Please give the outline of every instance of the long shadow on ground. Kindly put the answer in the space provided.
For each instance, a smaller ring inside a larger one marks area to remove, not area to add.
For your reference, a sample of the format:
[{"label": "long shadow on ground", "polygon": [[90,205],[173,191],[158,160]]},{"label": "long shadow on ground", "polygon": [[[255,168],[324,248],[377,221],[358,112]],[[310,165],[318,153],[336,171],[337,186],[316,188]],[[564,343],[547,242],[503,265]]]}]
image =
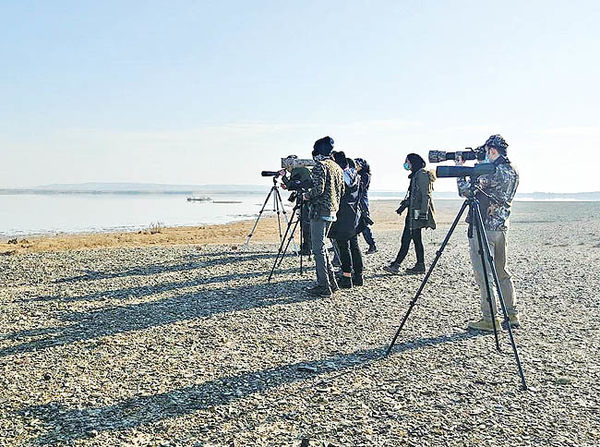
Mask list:
[{"label": "long shadow on ground", "polygon": [[[217,276],[202,275],[201,268],[199,265],[200,273],[196,279],[181,281],[177,281],[118,289],[101,291],[79,296],[66,296],[56,295],[42,296],[20,300],[24,302],[38,302],[57,301],[64,302],[87,301],[94,301],[108,299],[124,299],[132,297],[138,298],[177,289],[224,282],[223,283],[238,279],[256,278],[269,273],[265,270],[253,272],[239,273]],[[293,273],[300,270],[297,268],[289,268],[282,270],[277,270],[275,277],[279,274]]]},{"label": "long shadow on ground", "polygon": [[120,333],[145,329],[198,318],[205,318],[215,314],[221,314],[281,304],[290,304],[315,299],[302,290],[302,281],[289,280],[270,284],[262,284],[239,287],[225,287],[178,295],[168,298],[125,306],[116,306],[88,312],[75,312],[66,314],[64,318],[68,321],[75,321],[72,325],[21,331],[8,335],[6,339],[19,339],[29,337],[43,336],[45,338],[27,342],[0,350],[0,357],[43,349]]},{"label": "long shadow on ground", "polygon": [[[179,264],[163,264],[147,265],[133,268],[128,270],[116,272],[106,272],[91,270],[86,271],[84,274],[71,277],[57,279],[53,282],[58,284],[103,279],[110,279],[144,275],[145,276],[167,273],[187,271],[218,264],[226,264],[234,262],[242,262],[274,257],[275,253],[268,252],[250,253],[240,253],[232,254],[228,251],[226,256],[222,256],[222,253],[209,253],[210,259],[203,261],[197,260]],[[207,254],[201,254],[197,257],[205,257]]]},{"label": "long shadow on ground", "polygon": [[[88,436],[93,431],[98,432],[128,429],[188,414],[195,411],[226,404],[238,399],[284,385],[297,382],[324,374],[348,371],[353,367],[364,365],[382,357],[386,348],[381,347],[373,349],[362,350],[347,354],[336,355],[323,359],[284,365],[259,371],[254,371],[226,377],[156,395],[131,398],[110,406],[80,409],[67,409],[57,402],[20,410],[19,415],[40,419],[47,425],[48,431],[38,439],[40,444],[46,445],[72,441]],[[469,333],[455,333],[457,334],[415,340],[397,346],[393,352],[409,350],[446,343],[460,341],[477,336]]]}]

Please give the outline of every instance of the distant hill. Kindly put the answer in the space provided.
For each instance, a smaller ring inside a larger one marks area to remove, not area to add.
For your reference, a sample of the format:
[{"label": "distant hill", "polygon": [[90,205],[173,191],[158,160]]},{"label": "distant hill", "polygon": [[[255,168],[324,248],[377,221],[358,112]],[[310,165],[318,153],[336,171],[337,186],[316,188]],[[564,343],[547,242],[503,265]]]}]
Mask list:
[{"label": "distant hill", "polygon": [[43,185],[29,188],[7,189],[0,189],[0,194],[28,194],[32,193],[37,194],[182,194],[205,193],[249,193],[262,192],[269,188],[268,184],[263,186],[255,185],[179,185],[163,184],[141,183],[91,183],[69,184],[57,184]]},{"label": "distant hill", "polygon": [[[129,194],[215,194],[219,193],[240,194],[266,193],[271,185],[268,181],[263,185],[184,185],[141,183],[112,183],[90,182],[91,183],[67,184],[56,184],[44,185],[28,188],[8,188],[0,189],[0,194]],[[600,201],[600,191],[593,192],[558,193],[548,192],[518,193],[516,198],[523,200],[577,200]],[[405,191],[383,191],[371,190],[370,194],[379,198],[404,196]],[[443,199],[459,199],[457,192],[434,192],[434,198]]]}]

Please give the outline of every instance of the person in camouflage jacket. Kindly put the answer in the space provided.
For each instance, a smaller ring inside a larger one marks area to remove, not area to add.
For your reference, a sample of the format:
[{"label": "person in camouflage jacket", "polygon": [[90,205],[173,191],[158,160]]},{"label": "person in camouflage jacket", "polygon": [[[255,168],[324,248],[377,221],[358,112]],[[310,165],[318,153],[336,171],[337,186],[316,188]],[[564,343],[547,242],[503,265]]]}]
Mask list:
[{"label": "person in camouflage jacket", "polygon": [[315,142],[312,155],[316,163],[312,171],[312,187],[303,196],[310,204],[310,226],[312,250],[315,258],[317,285],[308,290],[311,295],[327,297],[339,289],[329,257],[325,246],[325,242],[332,222],[336,220],[336,216],[344,190],[344,177],[342,169],[334,161],[331,155],[333,148],[334,140],[327,136]]},{"label": "person in camouflage jacket", "polygon": [[[477,178],[478,190],[475,196],[479,199],[482,216],[488,239],[489,246],[509,315],[510,322],[513,327],[518,327],[520,323],[516,306],[516,300],[514,286],[510,273],[506,268],[506,257],[507,235],[511,207],[519,182],[519,173],[507,158],[507,149],[508,145],[501,135],[491,135],[485,143],[486,156],[487,160],[495,165],[496,169],[494,173],[481,176]],[[480,288],[482,319],[469,323],[469,328],[476,330],[493,331],[493,324],[485,286],[485,280],[481,263],[480,249],[476,234],[474,231],[469,241],[470,255],[476,280]],[[470,182],[465,178],[457,178],[459,194],[466,197],[470,194]],[[491,288],[490,292],[493,297],[493,277],[488,267],[489,283]],[[492,304],[494,308],[494,315],[497,315],[496,299],[492,298]],[[467,220],[469,223],[473,216],[468,216]],[[457,160],[457,164],[462,164],[463,160]]]}]

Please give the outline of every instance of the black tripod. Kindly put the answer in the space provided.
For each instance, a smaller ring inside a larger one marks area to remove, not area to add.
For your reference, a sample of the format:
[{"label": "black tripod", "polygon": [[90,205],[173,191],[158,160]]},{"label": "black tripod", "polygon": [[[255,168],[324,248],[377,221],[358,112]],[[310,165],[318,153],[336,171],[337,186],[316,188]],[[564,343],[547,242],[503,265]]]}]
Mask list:
[{"label": "black tripod", "polygon": [[[248,245],[257,227],[259,221],[272,195],[273,198],[273,212],[276,212],[277,216],[280,242],[282,243],[284,239],[282,230],[281,213],[286,223],[289,227],[289,223],[286,212],[277,183],[277,177],[273,176],[273,184],[266,198],[254,224],[246,240],[245,245]],[[294,242],[294,250],[298,253],[297,247]]]},{"label": "black tripod", "polygon": [[476,191],[480,191],[476,184],[476,177],[471,177],[470,182],[471,186],[469,196],[463,204],[458,214],[453,222],[430,267],[413,298],[405,315],[387,350],[386,355],[389,355],[398,337],[427,282],[450,238],[466,209],[469,208],[470,221],[468,237],[473,237],[473,228],[475,229],[484,276],[488,302],[490,309],[495,338],[496,350],[501,351],[492,301],[494,297],[489,283],[488,272],[488,265],[493,277],[495,287],[504,317],[504,323],[507,328],[523,389],[528,390],[512,330],[507,310],[493,259],[488,243],[488,239],[481,213],[479,201],[475,195]]},{"label": "black tripod", "polygon": [[[292,215],[286,229],[280,244],[277,255],[274,262],[267,281],[270,282],[276,268],[280,267],[281,264],[291,242],[293,241],[295,232],[299,224],[302,226],[304,217],[304,211],[305,207],[303,203],[302,191],[297,191],[296,203],[293,209]],[[300,273],[302,276],[304,272],[303,263],[303,259],[302,250],[299,253],[300,261]],[[300,232],[300,247],[303,248],[303,232],[301,227]]]}]

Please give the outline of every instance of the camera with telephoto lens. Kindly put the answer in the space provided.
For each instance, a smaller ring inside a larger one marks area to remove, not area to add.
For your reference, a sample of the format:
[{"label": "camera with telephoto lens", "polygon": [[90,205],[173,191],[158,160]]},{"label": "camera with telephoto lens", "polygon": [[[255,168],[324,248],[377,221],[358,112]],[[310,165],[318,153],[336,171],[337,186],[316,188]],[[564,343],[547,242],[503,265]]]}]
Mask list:
[{"label": "camera with telephoto lens", "polygon": [[[292,169],[300,167],[307,167],[305,168],[313,167],[315,164],[314,160],[310,159],[300,159],[295,155],[291,155],[281,159],[281,169]],[[265,171],[267,170],[261,172],[261,176],[266,177],[277,177],[281,176],[281,171]]]},{"label": "camera with telephoto lens", "polygon": [[463,160],[474,160],[483,161],[486,155],[485,146],[480,146],[474,149],[467,147],[464,151],[460,151],[450,152],[433,150],[429,151],[428,158],[430,163],[438,163],[450,160],[456,160],[460,158]]}]

